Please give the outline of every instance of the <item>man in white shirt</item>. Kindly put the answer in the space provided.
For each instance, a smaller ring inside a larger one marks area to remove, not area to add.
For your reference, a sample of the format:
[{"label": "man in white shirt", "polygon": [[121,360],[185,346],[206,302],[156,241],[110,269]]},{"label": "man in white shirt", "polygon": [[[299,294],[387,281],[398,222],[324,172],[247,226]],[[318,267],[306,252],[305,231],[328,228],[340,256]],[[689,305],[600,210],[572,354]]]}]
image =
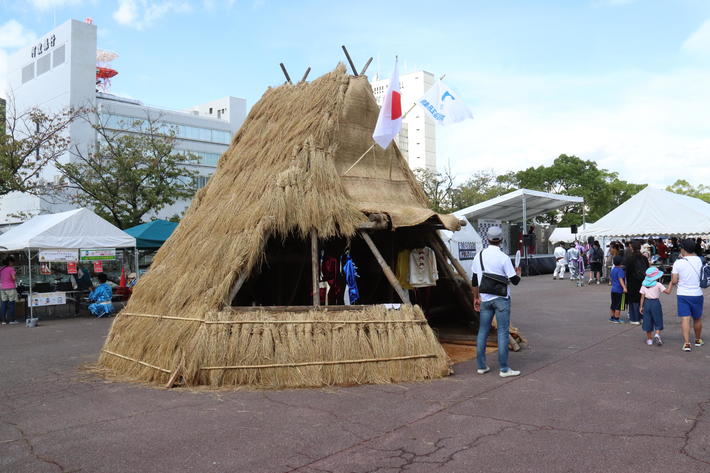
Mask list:
[{"label": "man in white shirt", "polygon": [[567,251],[566,255],[570,273],[570,280],[578,279],[581,275],[578,275],[579,270],[578,263],[579,255],[579,251],[576,247],[577,243],[576,240]]},{"label": "man in white shirt", "polygon": [[562,242],[559,242],[554,251],[554,256],[556,261],[556,265],[555,269],[553,273],[553,280],[558,279],[564,279],[565,268],[567,264],[566,257],[567,253]]},{"label": "man in white shirt", "polygon": [[672,265],[672,277],[668,292],[677,284],[677,309],[681,324],[682,335],[684,340],[683,351],[691,352],[690,333],[690,319],[693,318],[693,327],[695,334],[695,347],[704,345],[701,335],[702,329],[702,316],[704,300],[703,292],[700,286],[700,279],[703,263],[702,259],[696,255],[697,243],[692,239],[685,239],[680,242],[680,257]]},{"label": "man in white shirt", "polygon": [[520,371],[513,370],[508,366],[510,314],[510,287],[506,287],[507,296],[501,296],[479,292],[479,282],[483,282],[483,273],[498,275],[515,285],[520,282],[521,268],[513,268],[510,258],[501,251],[502,231],[500,227],[495,226],[488,229],[487,236],[489,246],[478,254],[474,260],[472,269],[474,273],[472,279],[474,307],[480,314],[480,323],[477,338],[477,374],[484,374],[491,370],[486,363],[486,343],[494,315],[497,321],[497,330],[499,373],[500,377],[518,376]]}]

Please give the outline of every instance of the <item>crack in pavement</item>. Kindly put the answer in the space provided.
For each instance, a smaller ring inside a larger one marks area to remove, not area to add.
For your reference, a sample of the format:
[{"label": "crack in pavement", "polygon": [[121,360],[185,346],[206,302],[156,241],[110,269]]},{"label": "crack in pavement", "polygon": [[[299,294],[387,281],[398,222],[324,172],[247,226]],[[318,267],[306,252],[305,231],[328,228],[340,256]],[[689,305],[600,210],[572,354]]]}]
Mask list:
[{"label": "crack in pavement", "polygon": [[61,473],[76,473],[81,471],[81,469],[66,470],[61,464],[56,461],[52,459],[41,456],[37,451],[36,453],[33,443],[23,430],[17,424],[9,422],[5,422],[5,423],[14,427],[20,434],[21,438],[16,440],[22,440],[26,444],[31,455],[38,460],[44,463],[57,467]]},{"label": "crack in pavement", "polygon": [[692,434],[695,430],[698,425],[700,420],[705,413],[705,405],[710,403],[710,399],[708,400],[699,402],[697,406],[698,410],[696,416],[692,420],[693,424],[689,430],[683,436],[684,440],[684,444],[680,450],[680,453],[689,458],[695,461],[705,464],[710,465],[710,461],[699,458],[691,454],[688,449]]},{"label": "crack in pavement", "polygon": [[290,473],[295,472],[340,454],[347,452],[371,442],[379,439],[434,416],[481,396],[492,392],[513,383],[517,382],[543,370],[560,363],[603,344],[630,331],[634,330],[634,326],[617,332],[583,348],[572,352],[568,352],[559,358],[530,371],[524,374],[488,388],[469,396],[464,397],[440,408],[373,436],[367,439],[364,439],[352,445],[333,452],[313,461],[287,471],[286,473]]}]

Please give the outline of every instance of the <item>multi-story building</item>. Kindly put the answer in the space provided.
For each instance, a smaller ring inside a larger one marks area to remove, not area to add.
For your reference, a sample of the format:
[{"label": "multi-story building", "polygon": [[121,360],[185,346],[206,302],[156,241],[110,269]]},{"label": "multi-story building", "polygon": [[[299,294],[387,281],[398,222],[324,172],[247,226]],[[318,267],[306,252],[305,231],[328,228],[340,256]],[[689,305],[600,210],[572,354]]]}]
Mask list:
[{"label": "multi-story building", "polygon": [[[423,168],[435,171],[437,166],[436,159],[436,126],[432,118],[427,115],[418,107],[414,107],[404,118],[402,122],[402,128],[399,134],[395,139],[396,143],[412,169]],[[400,76],[400,89],[403,113],[409,110],[416,100],[422,97],[435,82],[434,74],[424,71],[417,71]],[[377,103],[381,105],[389,84],[389,79],[375,79],[371,84]]]},{"label": "multi-story building", "polygon": [[[9,92],[16,110],[20,113],[35,106],[50,113],[69,108],[83,107],[97,110],[99,118],[106,128],[120,131],[127,125],[140,120],[149,120],[167,124],[176,134],[176,151],[196,155],[199,160],[186,165],[199,172],[196,187],[203,186],[214,170],[219,157],[228,147],[232,136],[241,125],[246,115],[246,100],[239,98],[227,97],[182,111],[147,106],[138,100],[123,98],[97,89],[97,29],[94,24],[70,20],[42,36],[38,43],[22,49],[10,56],[8,63]],[[14,193],[0,199],[0,225],[14,223],[18,214],[31,215],[56,212],[74,208],[69,201],[53,198]],[[77,120],[70,125],[68,134],[72,147],[76,146],[82,152],[88,152],[97,142],[97,132],[87,120]],[[190,203],[181,201],[154,216],[167,217],[181,213]],[[52,165],[43,169],[42,178],[50,182],[55,181],[60,174]],[[59,159],[67,161],[72,159],[71,152]]]}]

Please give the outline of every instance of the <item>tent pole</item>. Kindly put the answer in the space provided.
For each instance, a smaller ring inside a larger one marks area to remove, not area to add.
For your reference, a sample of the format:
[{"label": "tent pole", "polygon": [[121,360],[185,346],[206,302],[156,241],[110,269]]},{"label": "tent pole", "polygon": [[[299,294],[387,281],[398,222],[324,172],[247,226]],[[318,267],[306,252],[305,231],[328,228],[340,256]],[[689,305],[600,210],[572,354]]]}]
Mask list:
[{"label": "tent pole", "polygon": [[140,279],[139,264],[139,255],[137,245],[134,248],[134,260],[135,266],[136,282]]},{"label": "tent pole", "polygon": [[310,232],[311,248],[311,260],[312,282],[312,296],[313,306],[320,306],[319,274],[319,266],[318,243],[318,237],[316,228],[312,228]]},{"label": "tent pole", "polygon": [[525,275],[529,277],[529,260],[527,234],[527,215],[526,196],[523,192],[522,197],[523,221],[523,254],[525,258]]},{"label": "tent pole", "polygon": [[31,248],[28,248],[28,277],[29,283],[27,304],[29,308],[30,312],[30,318],[33,318],[33,307],[31,303],[32,290],[32,286],[31,263]]}]

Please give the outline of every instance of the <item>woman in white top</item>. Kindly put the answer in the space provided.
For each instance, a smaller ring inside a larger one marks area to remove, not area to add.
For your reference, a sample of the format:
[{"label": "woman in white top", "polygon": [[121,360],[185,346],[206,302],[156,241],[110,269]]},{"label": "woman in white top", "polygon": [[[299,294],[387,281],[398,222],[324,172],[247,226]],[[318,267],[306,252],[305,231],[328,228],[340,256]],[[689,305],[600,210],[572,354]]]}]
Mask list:
[{"label": "woman in white top", "polygon": [[690,320],[692,316],[695,335],[694,346],[701,347],[704,343],[701,337],[702,327],[702,316],[704,300],[703,294],[700,284],[700,279],[703,263],[702,259],[696,255],[696,242],[692,239],[681,240],[680,247],[681,256],[673,264],[671,282],[669,288],[669,293],[674,285],[678,285],[677,294],[677,300],[678,316],[681,320],[681,328],[684,341],[683,351],[691,351],[690,334]]}]

